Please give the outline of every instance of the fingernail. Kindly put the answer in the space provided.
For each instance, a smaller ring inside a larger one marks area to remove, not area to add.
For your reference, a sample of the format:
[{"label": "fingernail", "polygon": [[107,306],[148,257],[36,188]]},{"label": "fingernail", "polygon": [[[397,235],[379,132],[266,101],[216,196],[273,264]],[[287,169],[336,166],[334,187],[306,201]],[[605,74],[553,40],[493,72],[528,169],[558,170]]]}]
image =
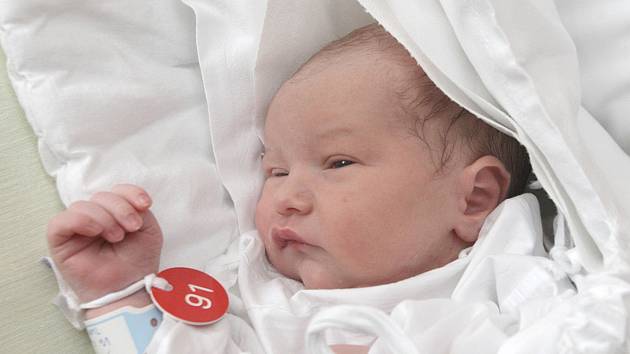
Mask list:
[{"label": "fingernail", "polygon": [[109,236],[110,242],[117,242],[121,241],[124,237],[124,231],[123,231],[120,229],[109,230]]},{"label": "fingernail", "polygon": [[148,196],[144,195],[140,195],[138,198],[138,201],[139,205],[144,207],[149,206],[151,202]]},{"label": "fingernail", "polygon": [[130,214],[125,217],[125,219],[132,231],[136,231],[137,230],[141,227],[142,221],[140,217],[138,215],[134,214]]}]

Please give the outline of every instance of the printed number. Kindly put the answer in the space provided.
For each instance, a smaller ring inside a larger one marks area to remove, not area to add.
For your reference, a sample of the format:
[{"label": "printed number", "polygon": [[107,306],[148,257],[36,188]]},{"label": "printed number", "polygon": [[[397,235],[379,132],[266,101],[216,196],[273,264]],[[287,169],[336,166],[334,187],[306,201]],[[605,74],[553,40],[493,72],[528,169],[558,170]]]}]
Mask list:
[{"label": "printed number", "polygon": [[[195,294],[187,294],[185,297],[185,302],[189,305],[195,307],[200,307],[203,309],[210,309],[212,306],[212,301],[206,297]],[[188,284],[189,289],[193,292],[199,290],[211,293],[214,292],[212,289],[208,289],[203,287],[192,284]]]},{"label": "printed number", "polygon": [[208,292],[215,292],[211,289],[206,288],[196,285],[192,284],[188,284],[188,288],[189,287],[191,291],[196,292],[196,290],[200,290]]}]

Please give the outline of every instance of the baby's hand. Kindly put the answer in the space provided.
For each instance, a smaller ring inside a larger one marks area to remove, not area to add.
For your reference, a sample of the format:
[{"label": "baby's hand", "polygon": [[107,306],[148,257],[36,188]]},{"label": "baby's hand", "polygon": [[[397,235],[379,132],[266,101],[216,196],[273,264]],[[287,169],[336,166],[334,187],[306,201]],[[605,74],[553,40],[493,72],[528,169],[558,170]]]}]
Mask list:
[{"label": "baby's hand", "polygon": [[157,221],[149,210],[151,201],[147,193],[141,188],[131,185],[117,185],[109,192],[98,192],[88,201],[78,201],[56,216],[49,222],[47,235],[50,253],[53,260],[64,278],[82,302],[90,301],[112,292],[120,290],[150,273],[157,273],[162,243],[162,233]]}]

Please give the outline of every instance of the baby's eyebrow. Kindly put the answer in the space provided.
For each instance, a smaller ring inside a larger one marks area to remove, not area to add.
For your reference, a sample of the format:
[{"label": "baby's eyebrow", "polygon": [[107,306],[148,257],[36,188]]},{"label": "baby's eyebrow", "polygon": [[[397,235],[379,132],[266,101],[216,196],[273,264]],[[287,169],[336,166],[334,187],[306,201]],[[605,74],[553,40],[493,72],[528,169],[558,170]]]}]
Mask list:
[{"label": "baby's eyebrow", "polygon": [[323,131],[316,134],[316,137],[323,140],[328,140],[340,137],[348,136],[353,134],[354,130],[348,127],[333,127],[335,128],[328,129]]}]

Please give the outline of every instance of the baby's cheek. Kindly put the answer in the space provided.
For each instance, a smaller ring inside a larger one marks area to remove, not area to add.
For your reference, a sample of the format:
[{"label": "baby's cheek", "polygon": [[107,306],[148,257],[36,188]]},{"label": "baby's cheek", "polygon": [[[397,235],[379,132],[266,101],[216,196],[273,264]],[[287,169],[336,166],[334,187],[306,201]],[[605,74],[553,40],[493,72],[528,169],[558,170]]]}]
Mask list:
[{"label": "baby's cheek", "polygon": [[374,246],[373,237],[369,229],[370,223],[369,221],[350,214],[351,215],[338,215],[334,223],[334,231],[330,231],[333,239],[330,241],[334,250],[332,251],[340,264],[345,264],[349,267],[356,267],[361,268],[365,262],[365,258],[370,258],[374,253],[371,248]]},{"label": "baby's cheek", "polygon": [[270,218],[269,208],[270,206],[267,200],[267,198],[261,197],[256,206],[255,215],[255,224],[256,228],[260,235],[264,238],[263,236],[269,228]]}]

